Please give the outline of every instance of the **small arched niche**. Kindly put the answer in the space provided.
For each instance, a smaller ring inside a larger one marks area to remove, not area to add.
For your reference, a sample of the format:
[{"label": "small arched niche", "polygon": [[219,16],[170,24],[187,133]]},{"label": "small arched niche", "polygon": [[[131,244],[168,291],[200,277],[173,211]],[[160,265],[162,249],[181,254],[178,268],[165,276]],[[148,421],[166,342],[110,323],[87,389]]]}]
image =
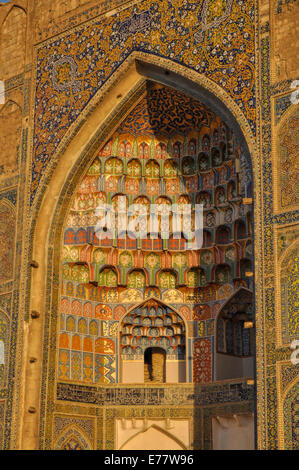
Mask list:
[{"label": "small arched niche", "polygon": [[119,450],[186,450],[186,448],[182,442],[177,438],[169,432],[163,429],[156,425],[151,425],[148,429],[140,431],[130,438],[123,445]]},{"label": "small arched niche", "polygon": [[123,319],[120,326],[120,350],[121,360],[120,362],[121,368],[120,374],[122,383],[178,383],[186,381],[185,323],[181,317],[172,309],[164,304],[152,299],[148,301],[128,312]]},{"label": "small arched niche", "polygon": [[253,300],[252,292],[244,288],[240,288],[230,299],[219,312],[217,320],[216,347],[216,380],[222,380],[249,377],[253,377],[254,373],[254,346],[253,313]]},{"label": "small arched niche", "polygon": [[144,352],[144,382],[147,383],[153,382],[158,383],[166,383],[166,352],[164,349],[157,347],[148,347]]}]

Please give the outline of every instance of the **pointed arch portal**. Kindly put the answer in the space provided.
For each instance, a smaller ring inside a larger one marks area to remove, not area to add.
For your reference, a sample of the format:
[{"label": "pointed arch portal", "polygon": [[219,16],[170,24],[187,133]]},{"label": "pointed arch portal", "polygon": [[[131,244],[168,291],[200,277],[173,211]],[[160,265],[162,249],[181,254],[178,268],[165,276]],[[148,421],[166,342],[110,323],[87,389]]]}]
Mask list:
[{"label": "pointed arch portal", "polygon": [[[166,347],[182,352],[182,335],[184,340],[185,377],[181,381],[193,384],[210,384],[216,379],[214,346],[216,314],[227,299],[242,286],[253,291],[253,242],[248,220],[252,219],[252,205],[242,203],[248,196],[252,182],[251,155],[254,163],[254,147],[251,133],[236,104],[215,85],[182,68],[181,73],[174,72],[171,62],[165,60],[162,68],[146,55],[136,53],[95,97],[78,121],[72,127],[58,149],[57,162],[45,175],[39,193],[39,202],[33,209],[37,215],[33,238],[33,256],[40,268],[32,273],[31,308],[42,314],[31,326],[32,341],[28,344],[28,356],[43,350],[43,345],[50,344],[43,352],[47,360],[46,374],[55,374],[55,379],[46,386],[39,368],[26,379],[22,448],[32,448],[39,425],[38,416],[27,413],[27,409],[40,399],[40,388],[35,387],[35,396],[31,395],[32,383],[41,384],[49,402],[55,403],[56,387],[65,384],[106,387],[120,382],[121,348],[128,346],[134,356],[142,338],[151,347],[161,346],[163,337]],[[141,240],[127,236],[98,239],[95,235],[96,214],[92,213],[102,199],[111,202],[116,195],[123,195],[131,204],[137,196],[154,203],[160,198],[168,197],[172,203],[187,194],[194,206],[200,194],[203,194],[205,236],[212,244],[199,250],[184,250],[184,239],[151,237]],[[133,309],[147,302],[154,302],[162,315],[132,315]],[[51,411],[42,403],[40,420],[46,422],[51,419]],[[118,336],[121,319],[131,314],[132,319],[122,326],[129,331]],[[241,259],[251,259],[251,268],[241,269]],[[222,226],[228,227],[223,238],[217,229]],[[152,160],[156,164],[149,173],[146,164]],[[125,335],[129,337],[130,344],[121,344]],[[242,220],[242,234],[235,226]],[[144,319],[152,324],[143,326]],[[168,359],[166,350],[166,377]],[[166,324],[167,315],[172,323]],[[170,312],[164,312],[166,304]]]}]

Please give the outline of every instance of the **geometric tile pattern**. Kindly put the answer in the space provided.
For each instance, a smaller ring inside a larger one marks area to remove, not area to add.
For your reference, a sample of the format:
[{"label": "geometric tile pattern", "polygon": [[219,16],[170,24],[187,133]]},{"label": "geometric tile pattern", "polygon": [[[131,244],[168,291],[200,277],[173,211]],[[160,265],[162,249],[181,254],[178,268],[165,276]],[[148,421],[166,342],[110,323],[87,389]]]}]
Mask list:
[{"label": "geometric tile pattern", "polygon": [[[254,50],[254,0],[233,2],[229,0],[222,1],[219,12],[213,1],[207,0],[191,4],[185,2],[175,1],[170,4],[165,0],[158,3],[147,0],[120,11],[117,16],[112,15],[84,26],[84,35],[80,26],[53,42],[50,48],[46,45],[41,45],[38,50],[37,59],[37,73],[38,79],[35,97],[36,112],[35,117],[34,156],[32,170],[32,203],[43,171],[65,133],[65,129],[71,125],[94,95],[125,59],[135,50],[151,53],[180,62],[184,65],[209,77],[230,94],[237,104],[241,104],[244,114],[253,130],[255,126],[255,91],[254,87],[255,73]],[[205,31],[200,28],[199,18],[206,18]],[[80,36],[78,47],[74,46]],[[44,138],[50,132],[50,139]],[[47,97],[44,96],[47,87]]]}]

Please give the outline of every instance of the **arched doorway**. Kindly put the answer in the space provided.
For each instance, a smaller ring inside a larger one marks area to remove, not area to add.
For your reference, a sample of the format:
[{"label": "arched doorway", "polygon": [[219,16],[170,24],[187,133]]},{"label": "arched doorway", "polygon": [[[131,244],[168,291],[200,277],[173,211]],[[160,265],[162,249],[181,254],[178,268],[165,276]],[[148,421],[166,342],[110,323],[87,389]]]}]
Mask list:
[{"label": "arched doorway", "polygon": [[216,356],[216,376],[217,380],[222,380],[245,377],[250,378],[254,378],[254,352],[255,348],[253,308],[253,296],[251,291],[241,288],[238,292],[234,294],[222,308],[217,317]]},{"label": "arched doorway", "polygon": [[122,320],[120,326],[120,381],[123,383],[177,383],[186,382],[186,329],[185,322],[180,315],[170,307],[154,299],[151,299],[129,311]]},{"label": "arched doorway", "polygon": [[180,440],[170,433],[156,425],[152,425],[145,430],[138,432],[132,437],[125,442],[122,446],[120,450],[170,450],[168,449],[177,450],[186,450],[186,448]]}]

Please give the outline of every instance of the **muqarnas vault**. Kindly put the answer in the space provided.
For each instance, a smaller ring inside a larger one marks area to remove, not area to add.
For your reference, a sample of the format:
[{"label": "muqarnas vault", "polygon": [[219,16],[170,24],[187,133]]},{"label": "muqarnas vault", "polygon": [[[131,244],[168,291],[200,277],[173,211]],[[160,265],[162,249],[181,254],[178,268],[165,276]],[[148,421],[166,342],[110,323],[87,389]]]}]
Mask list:
[{"label": "muqarnas vault", "polygon": [[[298,449],[298,291],[298,103],[298,43],[295,25],[298,1],[267,0],[133,1],[65,0],[12,0],[0,6],[0,78],[5,90],[4,104],[0,104],[0,363],[0,446],[4,449],[257,449]],[[161,219],[157,232],[151,230],[150,218],[145,217],[143,238],[128,232],[98,237],[99,206],[107,204],[120,214],[136,203],[147,216],[154,204],[169,215],[169,236],[165,237]],[[191,208],[191,221],[194,229],[196,205],[203,205],[203,245],[192,249],[183,233],[174,228],[174,208]]]}]

